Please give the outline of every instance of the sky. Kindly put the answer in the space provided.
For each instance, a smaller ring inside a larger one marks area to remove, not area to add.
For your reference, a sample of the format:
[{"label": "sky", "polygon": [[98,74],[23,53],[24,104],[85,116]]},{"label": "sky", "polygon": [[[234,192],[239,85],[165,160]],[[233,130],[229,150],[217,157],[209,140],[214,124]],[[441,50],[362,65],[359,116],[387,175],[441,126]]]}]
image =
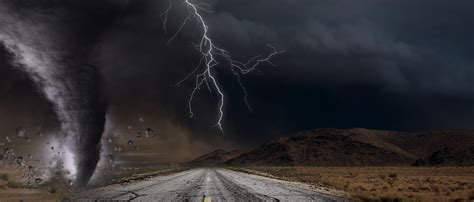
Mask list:
[{"label": "sky", "polygon": [[[163,12],[168,6],[168,1],[137,0],[103,1],[56,1],[52,0],[30,1],[22,0],[10,8],[15,11],[25,26],[47,26],[61,39],[43,39],[47,34],[27,33],[24,37],[34,41],[49,40],[47,44],[61,43],[60,49],[54,51],[43,45],[41,51],[54,53],[52,57],[58,52],[67,52],[67,60],[96,67],[100,73],[106,86],[103,95],[107,97],[106,130],[104,136],[130,136],[148,126],[159,132],[162,139],[157,150],[166,159],[185,159],[202,152],[219,148],[250,148],[276,137],[314,128],[365,128],[387,130],[414,131],[459,128],[474,128],[474,4],[472,0],[402,0],[398,1],[380,0],[213,0],[205,1],[213,12],[203,12],[211,37],[216,44],[230,51],[234,58],[245,61],[255,55],[269,53],[268,44],[285,51],[272,59],[273,65],[261,65],[257,71],[242,77],[252,110],[247,109],[243,99],[244,95],[236,79],[226,67],[217,68],[215,74],[226,96],[223,134],[214,126],[217,116],[218,97],[216,92],[200,91],[193,103],[196,115],[189,119],[188,100],[194,84],[191,80],[178,87],[174,85],[187,75],[200,60],[193,43],[197,42],[202,32],[194,22],[189,22],[171,43],[166,44],[186,16],[186,10],[177,2],[171,11],[166,33],[163,28]],[[59,124],[52,105],[37,88],[29,76],[15,68],[8,51],[2,50],[0,56],[0,130],[9,135],[18,125],[26,125],[31,128],[41,125],[48,130],[55,131]],[[16,23],[8,18],[2,18],[1,23]],[[153,148],[155,144],[144,142],[144,148]]]}]

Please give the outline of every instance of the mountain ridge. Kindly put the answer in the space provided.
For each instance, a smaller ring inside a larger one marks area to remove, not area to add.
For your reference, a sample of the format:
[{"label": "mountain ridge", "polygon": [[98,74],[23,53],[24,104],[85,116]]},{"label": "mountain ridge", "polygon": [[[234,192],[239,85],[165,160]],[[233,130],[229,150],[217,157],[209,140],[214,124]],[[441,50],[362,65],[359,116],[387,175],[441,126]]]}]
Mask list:
[{"label": "mountain ridge", "polygon": [[223,165],[301,166],[385,166],[408,165],[474,165],[474,129],[445,130],[422,132],[404,132],[373,130],[360,128],[344,129],[325,128],[302,131],[292,135],[277,138],[252,150],[243,153],[224,162]]}]

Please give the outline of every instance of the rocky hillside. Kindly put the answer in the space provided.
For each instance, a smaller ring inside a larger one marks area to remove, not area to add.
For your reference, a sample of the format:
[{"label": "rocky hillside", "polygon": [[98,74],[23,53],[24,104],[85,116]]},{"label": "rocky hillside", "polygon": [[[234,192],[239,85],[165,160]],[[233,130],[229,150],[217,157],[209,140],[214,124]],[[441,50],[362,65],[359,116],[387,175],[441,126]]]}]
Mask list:
[{"label": "rocky hillside", "polygon": [[370,166],[393,165],[474,165],[474,130],[457,130],[430,132],[414,133],[382,131],[363,129],[316,129],[298,133],[294,135],[279,138],[275,140],[227,161],[227,165],[262,165],[285,166],[295,165],[310,166]]}]

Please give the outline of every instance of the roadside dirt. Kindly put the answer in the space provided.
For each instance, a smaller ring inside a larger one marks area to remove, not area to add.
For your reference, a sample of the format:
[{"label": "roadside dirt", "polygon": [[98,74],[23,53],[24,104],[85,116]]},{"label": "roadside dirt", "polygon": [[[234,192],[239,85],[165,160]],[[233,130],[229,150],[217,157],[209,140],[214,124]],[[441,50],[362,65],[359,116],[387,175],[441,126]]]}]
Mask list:
[{"label": "roadside dirt", "polygon": [[306,183],[316,186],[326,186],[345,191],[349,193],[356,198],[362,200],[394,200],[439,201],[450,201],[454,200],[465,201],[470,201],[474,200],[474,167],[247,167],[243,168],[232,168],[232,169],[259,175],[281,179]]}]

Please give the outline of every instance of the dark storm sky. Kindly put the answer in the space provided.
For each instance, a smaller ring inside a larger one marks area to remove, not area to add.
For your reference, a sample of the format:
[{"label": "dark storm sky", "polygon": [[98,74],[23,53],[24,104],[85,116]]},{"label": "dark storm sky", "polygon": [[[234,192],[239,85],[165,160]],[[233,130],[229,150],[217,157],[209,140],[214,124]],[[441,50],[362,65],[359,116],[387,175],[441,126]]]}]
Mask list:
[{"label": "dark storm sky", "polygon": [[[224,123],[225,137],[240,144],[250,145],[259,143],[277,135],[313,128],[328,127],[346,128],[355,127],[395,130],[424,130],[444,128],[474,128],[474,0],[403,0],[399,1],[385,0],[216,0],[209,3],[215,12],[205,16],[215,42],[231,51],[236,58],[244,60],[259,53],[267,51],[266,44],[271,44],[287,52],[274,59],[275,67],[263,65],[257,73],[242,78],[249,93],[249,100],[254,112],[249,112],[244,105],[241,92],[236,81],[229,72],[219,70],[217,74],[227,97]],[[165,45],[171,35],[163,33],[160,13],[167,7],[167,1],[136,0],[132,1],[86,1],[67,6],[75,8],[79,12],[93,10],[97,19],[97,26],[105,26],[98,36],[90,63],[101,69],[107,82],[111,118],[122,124],[142,115],[148,119],[165,119],[190,129],[198,139],[210,139],[221,134],[212,127],[217,116],[216,105],[217,97],[204,91],[198,97],[195,103],[196,115],[194,119],[187,118],[187,101],[193,82],[178,88],[173,85],[186,75],[200,61],[192,45],[200,33],[193,23],[189,24],[170,46]],[[0,94],[34,104],[36,96],[28,86],[28,81],[19,74],[2,68]],[[171,14],[169,33],[177,29],[184,12],[177,7]],[[116,10],[111,18],[109,11],[102,13],[102,8],[110,6]],[[75,18],[71,23],[82,23],[90,18]],[[24,101],[25,94],[29,95],[32,99]]]}]

